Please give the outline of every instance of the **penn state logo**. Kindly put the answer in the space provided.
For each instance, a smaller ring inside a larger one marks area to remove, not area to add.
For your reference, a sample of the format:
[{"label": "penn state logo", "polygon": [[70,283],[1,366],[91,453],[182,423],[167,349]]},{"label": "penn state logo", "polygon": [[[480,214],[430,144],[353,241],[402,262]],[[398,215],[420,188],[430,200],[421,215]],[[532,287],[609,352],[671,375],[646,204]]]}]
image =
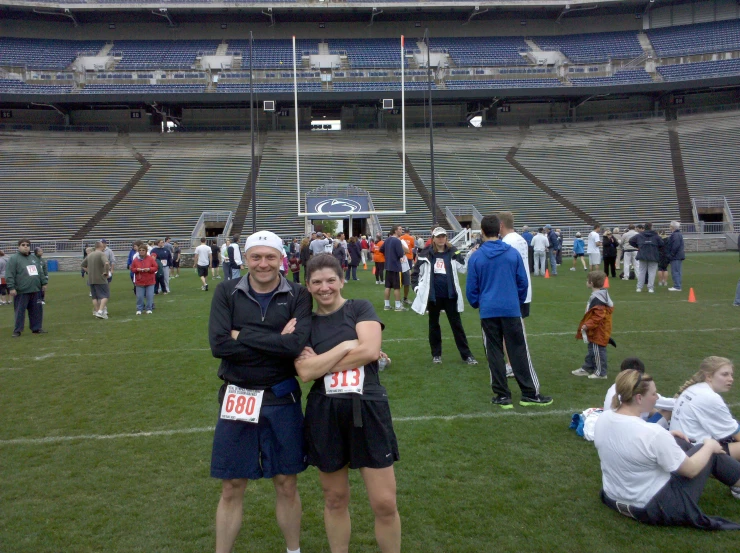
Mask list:
[{"label": "penn state logo", "polygon": [[316,212],[325,214],[348,213],[360,212],[362,208],[361,204],[353,200],[342,198],[334,198],[330,199],[324,200],[316,204]]}]

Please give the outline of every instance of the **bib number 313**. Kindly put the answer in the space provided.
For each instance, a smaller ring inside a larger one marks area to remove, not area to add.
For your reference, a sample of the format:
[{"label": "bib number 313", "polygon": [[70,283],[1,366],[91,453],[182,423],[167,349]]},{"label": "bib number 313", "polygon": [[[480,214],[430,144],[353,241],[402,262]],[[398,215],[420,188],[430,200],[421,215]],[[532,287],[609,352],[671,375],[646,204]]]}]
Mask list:
[{"label": "bib number 313", "polygon": [[326,394],[330,395],[342,393],[353,393],[362,394],[364,384],[365,372],[364,367],[361,367],[328,374],[324,376],[325,390]]},{"label": "bib number 313", "polygon": [[228,385],[222,405],[220,417],[222,419],[256,423],[258,422],[264,393],[264,390],[254,390],[246,389],[233,385]]}]

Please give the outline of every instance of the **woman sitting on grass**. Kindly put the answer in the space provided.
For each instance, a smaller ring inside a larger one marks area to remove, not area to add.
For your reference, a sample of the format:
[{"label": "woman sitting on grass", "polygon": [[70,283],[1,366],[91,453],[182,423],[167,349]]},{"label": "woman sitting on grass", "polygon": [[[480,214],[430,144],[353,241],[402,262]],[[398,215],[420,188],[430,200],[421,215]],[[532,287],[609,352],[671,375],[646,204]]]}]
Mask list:
[{"label": "woman sitting on grass", "polygon": [[[698,371],[679,389],[670,428],[682,432],[692,441],[700,442],[707,438],[712,438],[718,441],[726,453],[740,460],[740,425],[733,417],[727,405],[719,394],[730,390],[733,383],[733,364],[728,358],[712,356],[702,360]],[[736,497],[740,498],[740,489]]]},{"label": "woman sitting on grass", "polygon": [[710,473],[728,486],[740,485],[740,463],[725,454],[720,444],[712,438],[706,438],[703,443],[691,446],[680,432],[670,433],[659,425],[646,423],[641,417],[641,413],[653,411],[658,395],[652,377],[635,370],[626,370],[617,375],[613,410],[604,411],[595,424],[595,443],[601,463],[603,488],[600,497],[606,505],[624,515],[644,523],[658,525],[678,525],[717,530],[740,530],[740,525],[719,517],[709,517],[699,509],[698,502]]},{"label": "woman sitting on grass", "polygon": [[371,507],[375,516],[375,536],[382,553],[400,553],[401,524],[396,504],[396,484],[393,464],[399,457],[386,391],[378,378],[378,359],[380,355],[382,325],[371,303],[365,299],[345,300],[341,293],[344,283],[342,268],[338,260],[330,254],[320,254],[311,258],[307,266],[307,287],[317,305],[312,321],[309,345],[295,361],[296,372],[304,382],[316,380],[307,398],[305,418],[305,432],[309,464],[318,467],[325,500],[324,519],[331,553],[346,553],[349,549],[351,526],[349,510],[350,490],[348,468],[359,469],[366,486]]}]

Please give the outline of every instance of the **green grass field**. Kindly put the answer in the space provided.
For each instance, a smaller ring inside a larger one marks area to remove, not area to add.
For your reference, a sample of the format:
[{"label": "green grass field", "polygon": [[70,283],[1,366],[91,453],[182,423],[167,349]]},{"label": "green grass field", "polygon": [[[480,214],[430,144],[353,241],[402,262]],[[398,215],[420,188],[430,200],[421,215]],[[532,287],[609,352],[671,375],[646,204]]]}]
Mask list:
[{"label": "green grass field", "polygon": [[[567,428],[571,414],[600,404],[624,357],[641,356],[664,395],[672,395],[707,354],[740,359],[740,309],[731,307],[740,267],[735,254],[692,254],[684,264],[684,292],[673,294],[659,287],[654,294],[635,294],[635,282],[612,281],[610,291],[616,305],[613,336],[619,348],[609,348],[609,382],[570,376],[585,357],[585,345],[573,337],[589,294],[583,271],[568,272],[569,258],[557,278],[535,280],[532,313],[527,322],[530,348],[544,393],[556,398],[552,406],[503,411],[492,406],[487,367],[462,364],[443,318],[444,364],[432,365],[425,318],[412,313],[379,312],[386,325],[383,347],[393,364],[381,377],[389,392],[401,454],[396,470],[405,552],[511,552],[738,551],[737,534],[646,527],[612,512],[599,502],[600,473],[596,449]],[[135,300],[124,272],[115,274],[108,321],[93,319],[86,286],[78,274],[52,274],[43,324],[49,333],[12,339],[12,307],[0,306],[0,513],[0,553],[168,552],[183,553],[213,551],[214,517],[221,484],[209,477],[212,431],[217,415],[217,364],[207,344],[207,319],[212,292],[202,292],[191,268],[172,281],[172,295],[157,297],[154,315],[135,317]],[[248,486],[244,522],[235,552],[282,552],[285,548],[274,518],[274,495],[271,482],[256,482]],[[328,552],[322,517],[323,502],[316,471],[311,468],[298,478],[303,504],[302,552]],[[371,514],[360,478],[354,473],[352,552],[376,552]],[[709,482],[702,500],[704,511],[740,521],[740,503],[715,481]],[[361,271],[361,282],[347,283],[344,296],[369,298],[382,310],[382,289],[369,271]],[[467,307],[463,319],[474,354],[484,360],[477,312]],[[740,395],[736,388],[725,399],[740,416]],[[687,303],[689,286],[695,290],[698,303]],[[510,380],[515,401],[520,396],[516,384]]]}]

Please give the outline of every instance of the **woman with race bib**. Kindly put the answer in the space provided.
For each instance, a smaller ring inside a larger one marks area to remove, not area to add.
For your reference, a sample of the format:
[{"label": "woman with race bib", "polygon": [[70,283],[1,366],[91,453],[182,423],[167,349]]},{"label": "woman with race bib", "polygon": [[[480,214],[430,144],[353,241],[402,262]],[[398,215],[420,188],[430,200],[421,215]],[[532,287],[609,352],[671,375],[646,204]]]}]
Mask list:
[{"label": "woman with race bib", "polygon": [[342,297],[343,271],[338,261],[329,254],[320,254],[311,258],[306,268],[308,289],[316,303],[309,344],[295,362],[297,373],[304,382],[316,380],[306,400],[305,433],[309,464],[318,467],[325,500],[324,520],[331,553],[346,553],[349,549],[351,526],[348,506],[350,498],[349,469],[359,469],[366,486],[371,507],[375,516],[375,536],[382,553],[400,553],[401,523],[396,504],[396,485],[393,463],[400,458],[386,391],[379,381],[378,370],[383,326],[370,302],[362,299],[347,300]]}]

